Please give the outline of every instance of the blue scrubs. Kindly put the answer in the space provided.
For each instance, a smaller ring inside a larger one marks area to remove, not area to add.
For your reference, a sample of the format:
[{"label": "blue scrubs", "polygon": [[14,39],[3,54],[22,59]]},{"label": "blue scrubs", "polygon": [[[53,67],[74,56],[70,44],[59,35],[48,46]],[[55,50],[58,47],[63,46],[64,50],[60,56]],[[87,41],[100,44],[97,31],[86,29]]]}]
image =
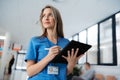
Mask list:
[{"label": "blue scrubs", "polygon": [[[55,44],[50,41],[49,41],[47,37],[39,36],[41,37],[33,37],[30,42],[27,53],[26,54],[25,61],[30,60],[34,60],[32,61],[38,62],[42,59],[48,54],[48,50],[45,50],[45,48],[49,48],[56,45],[61,47],[62,48],[63,48],[68,44],[69,40],[64,38],[59,37],[57,41],[57,44]],[[67,64],[57,63],[48,63],[48,64],[42,71],[37,74],[33,76],[28,78],[28,80],[66,80],[66,76],[67,74],[66,72]],[[55,66],[59,68],[59,70],[58,75],[52,74],[48,74],[47,72],[48,66]]]}]

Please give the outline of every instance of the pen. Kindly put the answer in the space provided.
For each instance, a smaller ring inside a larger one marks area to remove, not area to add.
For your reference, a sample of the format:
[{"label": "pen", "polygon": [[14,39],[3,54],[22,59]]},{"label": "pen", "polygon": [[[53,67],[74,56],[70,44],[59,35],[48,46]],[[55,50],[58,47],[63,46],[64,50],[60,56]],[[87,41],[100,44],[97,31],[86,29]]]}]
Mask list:
[{"label": "pen", "polygon": [[51,48],[45,48],[45,50],[49,50]]},{"label": "pen", "polygon": [[[45,50],[49,50],[51,48],[45,48]],[[62,50],[62,48],[59,49]]]}]

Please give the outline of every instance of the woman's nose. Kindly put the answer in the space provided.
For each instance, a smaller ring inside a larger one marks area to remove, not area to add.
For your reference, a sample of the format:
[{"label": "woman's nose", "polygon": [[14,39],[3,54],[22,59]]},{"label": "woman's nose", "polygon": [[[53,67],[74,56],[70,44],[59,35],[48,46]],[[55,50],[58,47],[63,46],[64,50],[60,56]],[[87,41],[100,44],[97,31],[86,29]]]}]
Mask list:
[{"label": "woman's nose", "polygon": [[48,20],[50,18],[47,16],[45,16],[45,19]]}]

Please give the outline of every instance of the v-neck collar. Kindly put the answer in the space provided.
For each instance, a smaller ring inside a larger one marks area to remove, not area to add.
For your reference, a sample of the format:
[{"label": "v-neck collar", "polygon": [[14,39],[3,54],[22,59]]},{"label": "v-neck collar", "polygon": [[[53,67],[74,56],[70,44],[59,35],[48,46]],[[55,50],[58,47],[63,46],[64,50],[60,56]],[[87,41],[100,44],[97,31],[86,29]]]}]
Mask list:
[{"label": "v-neck collar", "polygon": [[46,37],[49,43],[50,43],[54,45],[58,45],[59,40],[60,38],[58,36],[57,41],[58,42],[54,43],[51,41]]}]

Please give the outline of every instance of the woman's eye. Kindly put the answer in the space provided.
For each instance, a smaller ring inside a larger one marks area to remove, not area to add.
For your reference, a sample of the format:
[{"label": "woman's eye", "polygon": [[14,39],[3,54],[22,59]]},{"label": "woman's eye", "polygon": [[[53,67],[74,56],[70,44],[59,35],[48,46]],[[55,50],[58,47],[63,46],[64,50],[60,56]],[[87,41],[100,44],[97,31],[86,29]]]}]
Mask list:
[{"label": "woman's eye", "polygon": [[50,17],[53,17],[53,14],[51,13],[49,14],[44,14],[43,13],[42,18],[48,17],[46,18]]},{"label": "woman's eye", "polygon": [[42,18],[46,16],[44,15],[42,15]]},{"label": "woman's eye", "polygon": [[50,13],[49,16],[53,17],[53,15],[54,14]]}]

